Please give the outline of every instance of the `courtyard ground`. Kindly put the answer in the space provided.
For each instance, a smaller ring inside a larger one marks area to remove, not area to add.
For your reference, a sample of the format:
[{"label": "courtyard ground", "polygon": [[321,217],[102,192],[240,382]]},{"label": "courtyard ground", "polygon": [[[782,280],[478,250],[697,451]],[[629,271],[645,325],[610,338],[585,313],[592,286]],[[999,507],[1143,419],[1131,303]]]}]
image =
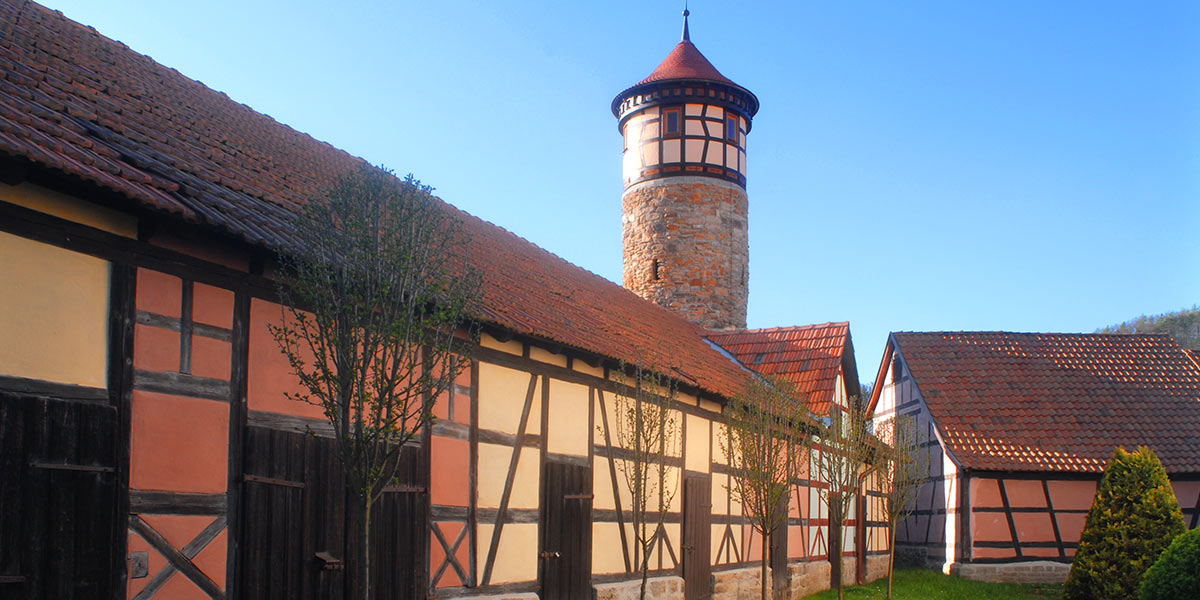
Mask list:
[{"label": "courtyard ground", "polygon": [[[921,600],[934,599],[957,600],[1048,600],[1060,598],[1061,585],[1031,585],[997,584],[972,581],[945,575],[937,571],[920,569],[904,569],[896,571],[892,596],[897,600]],[[885,578],[864,586],[847,587],[844,594],[845,600],[885,600],[887,582]],[[829,590],[805,597],[805,600],[833,600],[837,598],[836,590]]]}]

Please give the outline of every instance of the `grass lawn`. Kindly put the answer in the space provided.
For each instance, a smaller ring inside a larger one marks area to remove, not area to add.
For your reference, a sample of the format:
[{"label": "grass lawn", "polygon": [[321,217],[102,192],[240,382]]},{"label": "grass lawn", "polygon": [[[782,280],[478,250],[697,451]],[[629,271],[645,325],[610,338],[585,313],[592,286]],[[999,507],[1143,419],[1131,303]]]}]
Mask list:
[{"label": "grass lawn", "polygon": [[[917,569],[896,570],[893,591],[895,600],[953,599],[972,600],[976,599],[999,600],[1048,600],[1060,598],[1061,585],[1025,585],[984,583],[944,575],[938,571]],[[845,600],[881,600],[886,598],[886,577],[868,585],[845,588],[844,595]],[[836,590],[829,590],[808,596],[804,600],[833,600],[837,598]]]}]

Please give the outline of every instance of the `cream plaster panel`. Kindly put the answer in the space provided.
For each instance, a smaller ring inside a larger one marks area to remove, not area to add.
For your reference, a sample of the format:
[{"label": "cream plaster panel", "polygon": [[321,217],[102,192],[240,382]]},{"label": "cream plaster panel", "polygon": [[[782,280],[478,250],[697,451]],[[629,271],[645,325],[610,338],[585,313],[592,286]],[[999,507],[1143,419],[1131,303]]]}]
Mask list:
[{"label": "cream plaster panel", "polygon": [[122,213],[32,184],[25,183],[15,186],[0,183],[0,200],[125,237],[135,238],[137,231],[137,221],[135,217]]},{"label": "cream plaster panel", "polygon": [[715,524],[711,526],[710,539],[711,548],[710,551],[710,561],[715,562],[719,556],[724,557],[719,554],[725,532],[725,524]]},{"label": "cream plaster panel", "polygon": [[[621,505],[623,510],[628,511],[632,505],[632,493],[628,487],[625,473],[622,469],[627,462],[621,459],[613,459],[615,466],[617,489],[619,493]],[[611,477],[610,475],[609,486],[610,491],[609,495],[611,499]]]},{"label": "cream plaster panel", "polygon": [[665,448],[668,456],[675,458],[681,458],[685,449],[683,447],[683,431],[685,414],[678,410],[669,410],[667,413],[669,422],[673,422],[674,435],[672,440],[667,443]]},{"label": "cream plaster panel", "polygon": [[692,415],[686,415],[686,439],[687,445],[685,457],[685,466],[689,471],[708,472],[710,468],[709,454],[711,449],[711,442],[709,432],[709,421],[700,417]]},{"label": "cream plaster panel", "polygon": [[687,103],[685,109],[686,115],[693,116],[698,116],[703,114],[704,104],[692,103]]},{"label": "cream plaster panel", "polygon": [[727,515],[729,506],[727,500],[729,480],[728,474],[714,473],[711,479],[712,485],[711,496],[712,514],[717,515]]},{"label": "cream plaster panel", "polygon": [[502,342],[487,334],[482,334],[480,340],[480,345],[486,348],[498,350],[508,353],[518,355],[523,355],[523,346],[521,342],[513,340],[506,342]]},{"label": "cream plaster panel", "polygon": [[618,396],[610,392],[601,391],[598,395],[604,404],[603,411],[598,408],[596,412],[597,430],[595,434],[596,443],[603,446],[605,442],[604,432],[601,428],[606,423],[610,443],[614,447],[622,447],[619,439],[617,423],[620,417],[618,411],[621,402],[629,402],[624,397],[618,402]]},{"label": "cream plaster panel", "polygon": [[[484,362],[479,362],[479,425],[482,428],[516,435],[528,389],[531,375],[525,372],[507,368]],[[540,433],[540,423],[541,399],[540,390],[541,380],[539,376],[534,391],[533,400],[525,432],[535,434]]]},{"label": "cream plaster panel", "polygon": [[[650,555],[650,565],[657,566],[661,557],[663,568],[669,569],[675,566],[671,559],[671,554],[666,549],[665,545],[660,544],[656,544]],[[665,523],[663,526],[668,539],[677,559],[681,557],[680,534],[680,525],[677,523]]]},{"label": "cream plaster panel", "polygon": [[[534,523],[507,523],[502,530],[500,542],[496,554],[490,584],[497,584],[530,581],[537,580],[537,571],[538,525]],[[479,524],[478,529],[479,538],[477,562],[481,569],[485,565],[495,525]]]},{"label": "cream plaster panel", "polygon": [[590,436],[588,430],[588,388],[582,385],[551,379],[549,387],[550,393],[548,423],[548,451],[554,453],[587,456]]},{"label": "cream plaster panel", "polygon": [[567,365],[567,358],[565,354],[557,354],[541,348],[531,345],[530,350],[530,358],[537,361],[565,368]]},{"label": "cream plaster panel", "polygon": [[[598,574],[625,573],[625,562],[622,556],[622,548],[620,527],[617,523],[607,522],[593,522],[592,573]],[[626,523],[626,540],[632,540],[632,526]]]},{"label": "cream plaster panel", "polygon": [[719,414],[722,413],[722,405],[719,403],[711,400],[701,399],[699,402],[699,407],[704,410]]},{"label": "cream plaster panel", "polygon": [[698,398],[694,395],[683,392],[677,392],[675,398],[676,401],[682,404],[692,406],[698,406],[699,404]]},{"label": "cream plaster panel", "polygon": [[[512,455],[512,448],[493,444],[480,443],[478,447],[478,505],[487,508],[498,508],[500,503]],[[538,508],[539,458],[537,448],[522,448],[515,474],[515,478],[510,495],[509,508]]]},{"label": "cream plaster panel", "polygon": [[[612,486],[612,475],[608,458],[598,455],[594,457],[593,476],[593,509],[598,510],[615,510]],[[619,482],[621,474],[617,473]]]},{"label": "cream plaster panel", "polygon": [[[678,512],[682,503],[679,484],[680,476],[680,470],[676,467],[667,467],[663,473],[663,480],[664,500],[668,502],[668,511],[673,511]],[[656,492],[653,497],[649,498],[647,502],[647,510],[651,512],[657,512],[660,505],[659,496]],[[656,480],[658,473],[656,469],[651,471],[651,478]],[[656,488],[651,490],[653,492],[657,491],[657,480],[651,484]]]},{"label": "cream plaster panel", "polygon": [[604,378],[604,371],[603,367],[599,366],[594,367],[581,360],[577,359],[572,362],[572,369],[581,373],[601,378]]},{"label": "cream plaster panel", "polygon": [[107,387],[108,308],[110,265],[107,261],[0,232],[0,332],[0,374],[102,388]]},{"label": "cream plaster panel", "polygon": [[713,429],[711,450],[712,454],[712,462],[715,464],[728,465],[727,446],[727,427],[719,423],[714,423]]}]

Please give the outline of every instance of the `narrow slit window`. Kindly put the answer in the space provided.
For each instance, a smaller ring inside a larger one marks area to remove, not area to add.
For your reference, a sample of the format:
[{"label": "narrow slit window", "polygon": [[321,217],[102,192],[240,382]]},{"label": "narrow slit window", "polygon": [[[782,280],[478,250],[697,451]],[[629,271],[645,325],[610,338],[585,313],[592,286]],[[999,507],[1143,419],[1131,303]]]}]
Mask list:
[{"label": "narrow slit window", "polygon": [[728,140],[736,143],[738,138],[738,121],[736,117],[730,116],[726,118],[726,137]]},{"label": "narrow slit window", "polygon": [[658,259],[652,259],[651,264],[651,274],[652,280],[656,281],[660,279],[659,267],[659,263]]}]

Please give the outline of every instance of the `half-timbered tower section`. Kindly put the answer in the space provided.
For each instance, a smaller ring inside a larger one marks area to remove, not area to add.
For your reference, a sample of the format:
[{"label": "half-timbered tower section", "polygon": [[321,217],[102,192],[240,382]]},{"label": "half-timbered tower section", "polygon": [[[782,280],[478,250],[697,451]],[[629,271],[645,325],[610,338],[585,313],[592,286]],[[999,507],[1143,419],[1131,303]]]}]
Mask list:
[{"label": "half-timbered tower section", "polygon": [[894,333],[890,336],[870,405],[877,420],[896,414],[915,414],[926,435],[922,447],[931,457],[928,482],[921,489],[914,514],[897,529],[897,554],[972,578],[1015,581],[1061,581],[1068,571],[1102,471],[1116,447],[1150,446],[1163,462],[1190,528],[1200,521],[1200,366],[1167,335],[1069,334],[1023,334],[996,332],[952,332],[944,333]]},{"label": "half-timbered tower section", "polygon": [[624,141],[623,176],[625,188],[622,201],[623,286],[710,329],[745,328],[748,292],[748,202],[746,192],[746,139],[759,104],[753,94],[722,75],[691,42],[685,9],[682,40],[650,75],[617,95],[611,105]]},{"label": "half-timbered tower section", "polygon": [[[0,596],[27,598],[340,598],[353,593],[355,503],[348,501],[330,429],[318,408],[285,397],[298,386],[267,327],[286,317],[274,278],[276,249],[300,243],[288,227],[295,210],[363,161],[299,133],[36,3],[0,1],[0,314]],[[437,418],[404,452],[402,469],[373,514],[372,585],[382,599],[447,598],[493,594],[560,599],[610,597],[630,587],[637,561],[630,520],[631,498],[618,467],[630,457],[614,435],[618,397],[632,397],[622,365],[657,364],[679,389],[673,410],[681,436],[665,479],[676,496],[650,554],[655,598],[728,598],[758,588],[751,570],[758,552],[745,517],[729,494],[729,470],[720,450],[721,408],[753,372],[705,337],[710,331],[500,229],[445,205],[464,222],[460,241],[484,281],[477,314],[482,340],[463,348],[464,371],[433,409]],[[752,95],[716,80],[679,91],[682,131],[704,130],[703,147],[721,146],[704,182],[741,188]],[[797,481],[790,521],[770,550],[777,571],[807,590],[829,586],[825,523],[804,476]],[[811,385],[812,401],[845,408],[848,390],[858,389],[848,329],[837,323],[826,341],[787,341],[813,352],[771,358]],[[848,549],[877,548],[860,527]],[[676,97],[669,84],[656,93]]]}]

